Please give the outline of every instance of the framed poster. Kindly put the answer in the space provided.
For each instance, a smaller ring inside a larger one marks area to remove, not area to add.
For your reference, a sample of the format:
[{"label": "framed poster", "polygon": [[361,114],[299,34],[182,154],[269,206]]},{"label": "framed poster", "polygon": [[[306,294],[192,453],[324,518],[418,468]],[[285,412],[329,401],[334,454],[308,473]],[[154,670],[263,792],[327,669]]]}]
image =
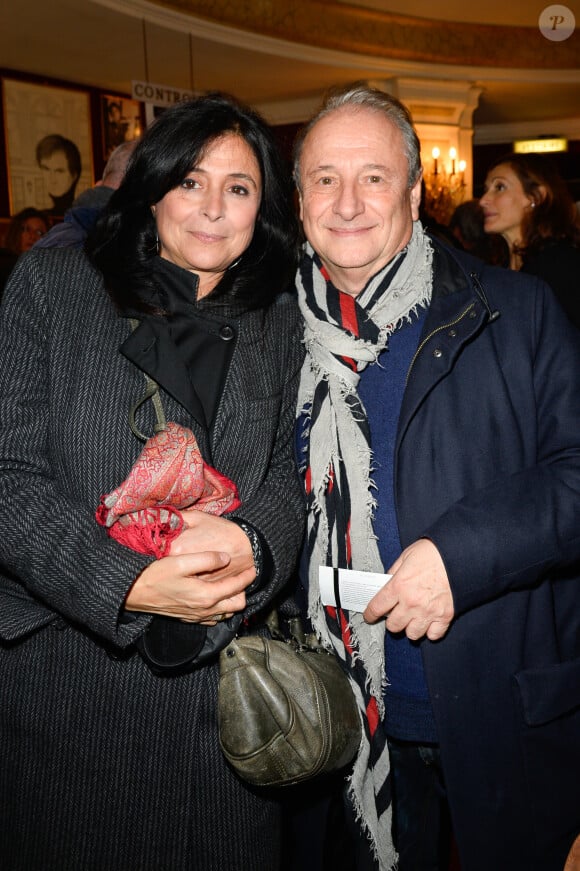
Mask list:
[{"label": "framed poster", "polygon": [[52,217],[58,220],[70,206],[75,197],[94,184],[89,96],[87,92],[4,78],[2,82],[3,90],[4,120],[10,211],[12,215],[29,206],[44,210]]},{"label": "framed poster", "polygon": [[141,136],[143,124],[142,119],[142,106],[139,101],[122,97],[110,95],[101,95],[101,109],[103,136],[103,161],[107,160],[115,147],[125,142],[137,139]]}]

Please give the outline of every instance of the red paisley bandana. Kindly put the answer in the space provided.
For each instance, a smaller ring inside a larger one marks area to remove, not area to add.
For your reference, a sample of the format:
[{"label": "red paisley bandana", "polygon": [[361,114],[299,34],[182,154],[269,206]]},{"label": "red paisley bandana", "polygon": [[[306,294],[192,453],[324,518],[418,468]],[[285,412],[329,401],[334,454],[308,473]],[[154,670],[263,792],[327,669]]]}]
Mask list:
[{"label": "red paisley bandana", "polygon": [[138,552],[160,557],[167,553],[170,543],[183,529],[184,519],[180,509],[191,508],[215,515],[220,515],[234,510],[241,505],[235,483],[204,462],[193,433],[171,421],[165,429],[148,440],[142,452],[125,481],[112,492],[102,497],[96,512],[97,522],[106,528],[111,537]]}]

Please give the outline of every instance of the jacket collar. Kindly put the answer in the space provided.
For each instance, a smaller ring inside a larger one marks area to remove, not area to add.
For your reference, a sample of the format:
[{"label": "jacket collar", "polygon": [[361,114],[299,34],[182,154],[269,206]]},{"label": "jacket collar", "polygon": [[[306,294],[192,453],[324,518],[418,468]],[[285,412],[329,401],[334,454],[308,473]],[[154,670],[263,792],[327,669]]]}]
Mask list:
[{"label": "jacket collar", "polygon": [[400,415],[398,441],[402,438],[411,419],[434,387],[450,372],[464,346],[484,329],[493,328],[492,322],[496,316],[489,305],[482,283],[482,262],[461,252],[456,253],[435,239],[431,239],[434,249],[433,268],[433,292],[418,348],[412,361],[407,377],[407,384]]},{"label": "jacket collar", "polygon": [[130,362],[148,375],[187,410],[201,426],[206,427],[204,411],[198,396],[192,388],[185,365],[176,355],[175,348],[167,330],[154,323],[152,319],[144,318],[121,345],[119,350]]}]

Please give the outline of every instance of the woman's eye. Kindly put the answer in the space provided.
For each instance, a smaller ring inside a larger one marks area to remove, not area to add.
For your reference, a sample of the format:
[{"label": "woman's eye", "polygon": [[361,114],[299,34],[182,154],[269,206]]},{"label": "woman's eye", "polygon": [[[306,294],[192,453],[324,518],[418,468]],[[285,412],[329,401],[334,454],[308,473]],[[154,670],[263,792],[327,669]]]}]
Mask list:
[{"label": "woman's eye", "polygon": [[191,190],[200,186],[196,179],[192,178],[185,178],[181,184],[181,187],[187,190]]},{"label": "woman's eye", "polygon": [[242,185],[236,184],[231,187],[230,190],[233,193],[238,196],[248,196],[249,192],[248,188]]}]

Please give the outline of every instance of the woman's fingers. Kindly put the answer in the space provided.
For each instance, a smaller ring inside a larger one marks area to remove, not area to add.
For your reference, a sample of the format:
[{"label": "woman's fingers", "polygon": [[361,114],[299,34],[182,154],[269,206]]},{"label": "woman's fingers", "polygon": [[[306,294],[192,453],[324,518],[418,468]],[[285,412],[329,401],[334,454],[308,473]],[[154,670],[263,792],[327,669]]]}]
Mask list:
[{"label": "woman's fingers", "polygon": [[253,569],[230,576],[219,575],[229,564],[229,555],[218,552],[204,552],[165,557],[153,562],[142,571],[133,584],[127,596],[125,606],[130,611],[164,614],[195,622],[208,621],[213,615],[241,611],[246,605],[245,589],[253,579]]}]

